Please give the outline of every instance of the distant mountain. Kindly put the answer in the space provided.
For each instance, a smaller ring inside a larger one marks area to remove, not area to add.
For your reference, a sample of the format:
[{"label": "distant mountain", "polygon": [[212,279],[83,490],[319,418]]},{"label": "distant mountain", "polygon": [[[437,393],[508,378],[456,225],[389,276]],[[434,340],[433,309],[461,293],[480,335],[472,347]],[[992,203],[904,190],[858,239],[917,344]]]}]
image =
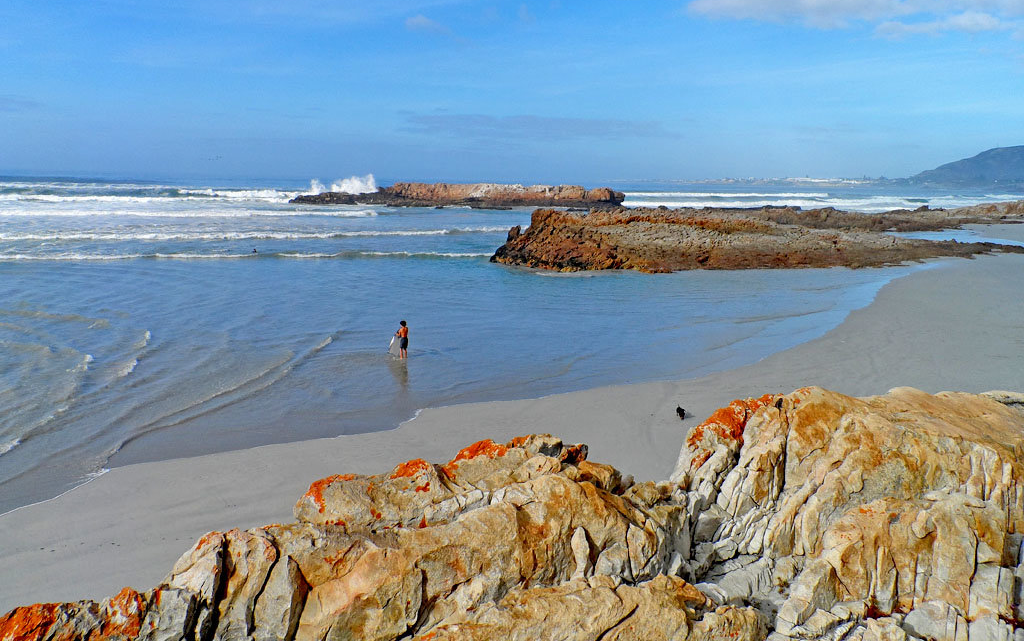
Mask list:
[{"label": "distant mountain", "polygon": [[1024,146],[992,148],[973,157],[944,164],[934,169],[924,171],[910,178],[909,181],[919,183],[936,183],[958,185],[980,186],[997,184],[1002,185],[1024,185]]}]

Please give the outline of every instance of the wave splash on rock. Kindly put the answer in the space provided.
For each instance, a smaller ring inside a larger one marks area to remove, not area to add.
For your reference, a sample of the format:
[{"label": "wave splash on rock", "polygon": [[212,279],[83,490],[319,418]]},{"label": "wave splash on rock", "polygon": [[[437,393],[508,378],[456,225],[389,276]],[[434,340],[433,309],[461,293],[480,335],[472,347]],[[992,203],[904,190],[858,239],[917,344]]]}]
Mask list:
[{"label": "wave splash on rock", "polygon": [[587,460],[587,448],[541,434],[497,444],[487,440],[471,445],[442,466],[416,459],[376,476],[341,474],[316,481],[295,505],[296,523],[207,534],[180,558],[161,585],[142,594],[130,588],[107,600],[19,607],[0,619],[0,639],[533,639],[850,640],[1012,641],[1024,636],[1021,584],[1024,579],[1024,394],[930,394],[905,387],[862,400],[813,387],[788,394],[737,400],[689,431],[670,481],[635,483],[612,467]]},{"label": "wave splash on rock", "polygon": [[600,208],[620,205],[626,196],[622,193],[603,187],[588,190],[581,186],[567,185],[532,185],[484,183],[461,184],[400,182],[387,187],[381,187],[367,193],[350,193],[334,190],[317,194],[299,195],[288,202],[298,204],[327,205],[371,205],[405,207],[467,206],[478,208],[501,208],[523,206],[541,207],[546,206]]}]

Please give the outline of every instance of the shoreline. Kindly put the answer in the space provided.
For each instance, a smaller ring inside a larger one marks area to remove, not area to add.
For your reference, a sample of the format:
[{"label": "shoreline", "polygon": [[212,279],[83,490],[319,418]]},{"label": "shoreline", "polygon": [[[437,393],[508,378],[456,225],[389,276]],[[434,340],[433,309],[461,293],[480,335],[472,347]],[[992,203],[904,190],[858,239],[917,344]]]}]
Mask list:
[{"label": "shoreline", "polygon": [[[1024,314],[1024,285],[1004,275],[1024,270],[1023,256],[1004,255],[943,262],[887,283],[868,306],[854,311],[838,326],[823,336],[745,366],[694,379],[597,388],[519,401],[494,401],[426,409],[394,430],[280,444],[195,457],[117,467],[57,497],[0,515],[0,540],[4,541],[5,563],[0,570],[0,612],[31,603],[106,598],[127,584],[142,590],[158,583],[181,553],[206,531],[291,521],[291,507],[312,481],[338,472],[379,473],[406,459],[446,460],[460,448],[482,438],[501,440],[532,432],[550,432],[570,442],[587,442],[593,461],[607,462],[639,478],[668,478],[687,429],[733,399],[815,384],[851,395],[880,394],[895,386],[915,386],[930,392],[952,389],[976,392],[998,389],[1024,389],[1024,355],[1004,345],[1024,344],[1024,329],[1004,321]],[[675,415],[676,403],[686,408],[688,417],[682,424]],[[1018,225],[1007,234],[1024,236]]]}]

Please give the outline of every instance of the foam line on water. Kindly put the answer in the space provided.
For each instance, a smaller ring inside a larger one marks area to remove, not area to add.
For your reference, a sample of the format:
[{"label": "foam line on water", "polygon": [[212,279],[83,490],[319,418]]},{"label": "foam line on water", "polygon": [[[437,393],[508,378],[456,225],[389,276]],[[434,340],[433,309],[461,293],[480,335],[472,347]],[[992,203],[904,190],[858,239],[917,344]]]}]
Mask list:
[{"label": "foam line on water", "polygon": [[420,252],[398,251],[346,251],[337,253],[315,252],[308,253],[302,252],[243,253],[231,254],[173,253],[133,254],[98,254],[68,253],[47,255],[11,254],[0,254],[0,262],[17,262],[22,261],[41,262],[45,261],[62,262],[116,261],[137,259],[158,260],[231,260],[276,258],[293,259],[308,259],[385,258],[478,258],[491,256],[492,252]]},{"label": "foam line on water", "polygon": [[226,209],[204,210],[140,209],[36,209],[32,208],[18,209],[0,209],[0,217],[29,217],[33,218],[48,217],[95,217],[100,218],[123,217],[148,218],[183,218],[187,219],[220,218],[298,217],[320,217],[361,218],[379,216],[378,211],[365,209],[354,210],[325,207],[314,209]]},{"label": "foam line on water", "polygon": [[158,241],[219,241],[242,240],[309,240],[357,237],[374,237],[433,236],[505,232],[508,228],[501,226],[470,227],[417,230],[361,230],[337,232],[244,231],[240,232],[229,231],[221,232],[124,232],[120,231],[112,232],[91,231],[77,232],[26,233],[16,232],[8,233],[0,232],[0,241],[16,242],[25,241]]},{"label": "foam line on water", "polygon": [[638,191],[626,191],[625,195],[627,200],[637,197],[690,198],[826,198],[830,196],[829,192],[801,192],[783,193],[761,192],[716,192]]},{"label": "foam line on water", "polygon": [[45,504],[59,499],[70,492],[95,480],[110,471],[108,468],[102,468],[99,470],[88,473],[83,480],[57,495],[53,497],[25,505],[19,506],[6,512],[0,513],[0,517],[10,514],[19,510]]}]

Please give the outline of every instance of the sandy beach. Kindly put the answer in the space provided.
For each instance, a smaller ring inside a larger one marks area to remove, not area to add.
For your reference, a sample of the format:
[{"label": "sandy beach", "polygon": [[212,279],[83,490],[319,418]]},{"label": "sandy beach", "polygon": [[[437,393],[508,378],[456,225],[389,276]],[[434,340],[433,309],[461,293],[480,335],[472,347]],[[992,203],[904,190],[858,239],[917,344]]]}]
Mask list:
[{"label": "sandy beach", "polygon": [[[378,473],[412,457],[444,462],[463,446],[486,437],[501,441],[521,434],[549,432],[571,442],[587,442],[592,460],[607,462],[641,479],[666,478],[674,465],[685,431],[733,398],[788,391],[811,384],[858,396],[882,393],[895,386],[913,386],[926,391],[1024,389],[1024,256],[1009,255],[939,261],[885,286],[869,306],[852,313],[839,327],[820,338],[745,367],[692,380],[608,387],[523,401],[480,403],[427,410],[395,430],[255,448],[200,457],[118,467],[87,484],[50,501],[22,508],[0,517],[0,613],[27,603],[104,598],[128,584],[141,590],[157,585],[183,551],[206,531],[292,521],[292,506],[313,480],[337,473]],[[984,228],[985,235],[1024,240],[1024,226],[1004,225]],[[685,407],[689,417],[681,423],[674,412],[677,405]]]}]

